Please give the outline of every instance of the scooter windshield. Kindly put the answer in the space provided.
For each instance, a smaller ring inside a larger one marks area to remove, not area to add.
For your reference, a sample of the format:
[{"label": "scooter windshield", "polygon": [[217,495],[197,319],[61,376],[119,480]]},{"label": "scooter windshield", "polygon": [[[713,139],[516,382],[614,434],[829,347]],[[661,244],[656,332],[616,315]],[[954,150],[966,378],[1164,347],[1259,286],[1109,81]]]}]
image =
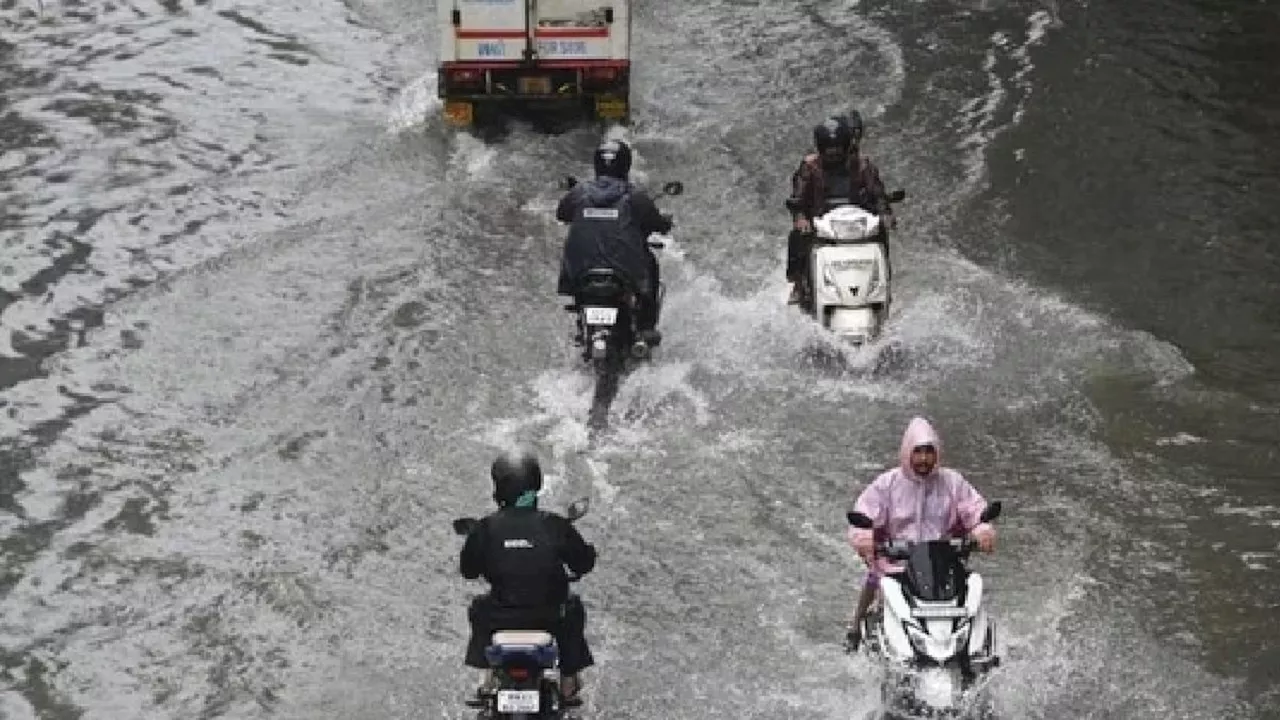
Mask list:
[{"label": "scooter windshield", "polygon": [[902,575],[913,596],[925,601],[953,601],[963,589],[966,571],[960,559],[960,555],[950,541],[937,541],[916,543],[911,546],[907,555],[907,565]]}]

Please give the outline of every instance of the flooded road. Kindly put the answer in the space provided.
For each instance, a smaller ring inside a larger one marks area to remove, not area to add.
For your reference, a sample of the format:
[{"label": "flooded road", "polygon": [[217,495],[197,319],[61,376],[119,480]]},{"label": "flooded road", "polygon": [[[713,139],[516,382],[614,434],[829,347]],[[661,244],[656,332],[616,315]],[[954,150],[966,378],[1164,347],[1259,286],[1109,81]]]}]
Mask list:
[{"label": "flooded road", "polygon": [[[551,138],[522,130],[492,147],[440,128],[434,84],[435,5],[403,2],[77,4],[13,0],[0,7],[0,664],[0,716],[16,718],[462,718],[466,584],[458,575],[450,518],[489,507],[488,462],[503,447],[536,447],[548,472],[547,506],[588,493],[595,506],[580,528],[601,550],[600,568],[582,583],[598,665],[587,678],[594,717],[858,717],[878,700],[869,668],[839,651],[841,629],[860,570],[842,539],[847,498],[890,462],[909,417],[925,413],[942,433],[946,459],[1005,507],[999,554],[981,560],[1007,647],[997,689],[1002,718],[1280,718],[1280,638],[1270,625],[1279,595],[1280,500],[1272,435],[1279,416],[1276,206],[1280,181],[1273,8],[1146,0],[1119,7],[1025,3],[717,2],[674,9],[638,2],[634,143],[642,178],[685,182],[686,195],[663,202],[679,225],[663,263],[668,292],[659,360],[626,379],[604,440],[588,441],[589,375],[579,366],[553,289],[562,234],[550,214],[560,191],[546,179],[584,171],[596,136],[588,130]],[[785,182],[820,117],[853,104],[870,119],[866,149],[908,197],[894,250],[899,281],[890,333],[909,361],[891,374],[825,372],[802,361],[814,330],[781,304]]]}]

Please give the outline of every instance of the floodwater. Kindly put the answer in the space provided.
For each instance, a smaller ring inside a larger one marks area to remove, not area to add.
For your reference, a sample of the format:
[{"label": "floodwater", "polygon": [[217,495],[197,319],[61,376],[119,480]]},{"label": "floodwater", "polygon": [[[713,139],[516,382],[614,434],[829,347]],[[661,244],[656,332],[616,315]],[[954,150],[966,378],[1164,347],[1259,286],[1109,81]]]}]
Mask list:
[{"label": "floodwater", "polygon": [[[547,507],[589,494],[594,508],[579,526],[601,551],[600,568],[581,583],[598,665],[588,673],[588,714],[603,717],[859,717],[878,700],[870,667],[840,652],[842,629],[861,570],[842,539],[850,495],[891,462],[910,416],[927,415],[943,435],[945,459],[1005,507],[999,553],[981,559],[1006,651],[994,684],[1002,718],[1279,719],[1280,500],[1273,435],[1280,422],[1280,241],[1275,240],[1280,190],[1279,10],[1266,4],[1141,0],[1107,5],[1024,2],[707,2],[673,6],[637,0],[633,141],[641,179],[684,181],[687,194],[664,202],[679,224],[663,261],[668,293],[658,359],[625,380],[606,437],[591,442],[585,425],[591,388],[553,291],[562,232],[551,216],[561,174],[585,171],[595,131],[548,137],[521,128],[494,146],[441,128],[435,92],[435,3],[304,0],[299,3],[2,1],[0,20],[0,718],[460,718],[473,675],[461,666],[469,585],[458,576],[450,518],[487,509],[489,460],[515,443],[535,447],[548,471]],[[898,281],[889,340],[906,349],[906,365],[879,375],[861,353],[842,374],[803,361],[817,333],[781,301],[785,183],[818,120],[853,105],[870,121],[866,148],[894,187],[908,190],[893,251]]]}]

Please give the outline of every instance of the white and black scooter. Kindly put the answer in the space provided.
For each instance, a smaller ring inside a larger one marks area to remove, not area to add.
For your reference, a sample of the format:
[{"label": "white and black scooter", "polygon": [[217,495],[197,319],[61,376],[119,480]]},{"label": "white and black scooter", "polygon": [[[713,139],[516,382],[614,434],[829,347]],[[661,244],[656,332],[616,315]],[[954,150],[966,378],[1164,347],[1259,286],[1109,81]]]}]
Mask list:
[{"label": "white and black scooter", "polygon": [[[568,709],[561,704],[559,657],[558,647],[553,634],[540,629],[510,628],[493,633],[485,654],[498,683],[482,697],[468,699],[465,704],[478,710],[476,720],[507,720],[544,719],[557,720],[568,717]],[[586,515],[589,508],[589,498],[582,498],[570,504],[565,515],[571,523]],[[457,518],[452,522],[456,535],[467,536],[480,521],[474,518]],[[581,577],[569,572],[570,582],[578,581]]]},{"label": "white and black scooter", "polygon": [[[885,542],[877,544],[877,554],[890,560],[906,562],[904,572],[880,580],[880,603],[862,620],[863,651],[885,664],[886,674],[882,688],[885,718],[960,718],[987,717],[990,713],[982,679],[1000,663],[996,642],[996,625],[986,612],[983,577],[966,566],[974,542],[967,538],[924,542]],[[862,513],[849,512],[846,519],[856,528],[873,529],[873,521]],[[1001,514],[1001,502],[990,503],[981,516],[981,522],[991,522]]]},{"label": "white and black scooter", "polygon": [[[825,328],[849,344],[859,346],[872,342],[879,337],[886,322],[891,301],[891,281],[886,232],[880,216],[848,203],[831,203],[824,214],[813,220],[812,246],[805,278],[807,285],[801,307]],[[900,203],[906,196],[905,190],[896,190],[887,196],[890,203]]]}]

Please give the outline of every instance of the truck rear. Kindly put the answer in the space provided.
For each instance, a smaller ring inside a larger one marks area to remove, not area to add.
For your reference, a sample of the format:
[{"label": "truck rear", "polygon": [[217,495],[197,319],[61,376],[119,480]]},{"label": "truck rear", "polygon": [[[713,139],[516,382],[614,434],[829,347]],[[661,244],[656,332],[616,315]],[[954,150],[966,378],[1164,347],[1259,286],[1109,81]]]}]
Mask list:
[{"label": "truck rear", "polygon": [[554,114],[571,113],[581,117],[625,123],[629,120],[630,80],[630,0],[438,0],[441,34],[438,94],[444,100],[444,120],[456,127],[472,127],[488,118],[517,112]]}]

